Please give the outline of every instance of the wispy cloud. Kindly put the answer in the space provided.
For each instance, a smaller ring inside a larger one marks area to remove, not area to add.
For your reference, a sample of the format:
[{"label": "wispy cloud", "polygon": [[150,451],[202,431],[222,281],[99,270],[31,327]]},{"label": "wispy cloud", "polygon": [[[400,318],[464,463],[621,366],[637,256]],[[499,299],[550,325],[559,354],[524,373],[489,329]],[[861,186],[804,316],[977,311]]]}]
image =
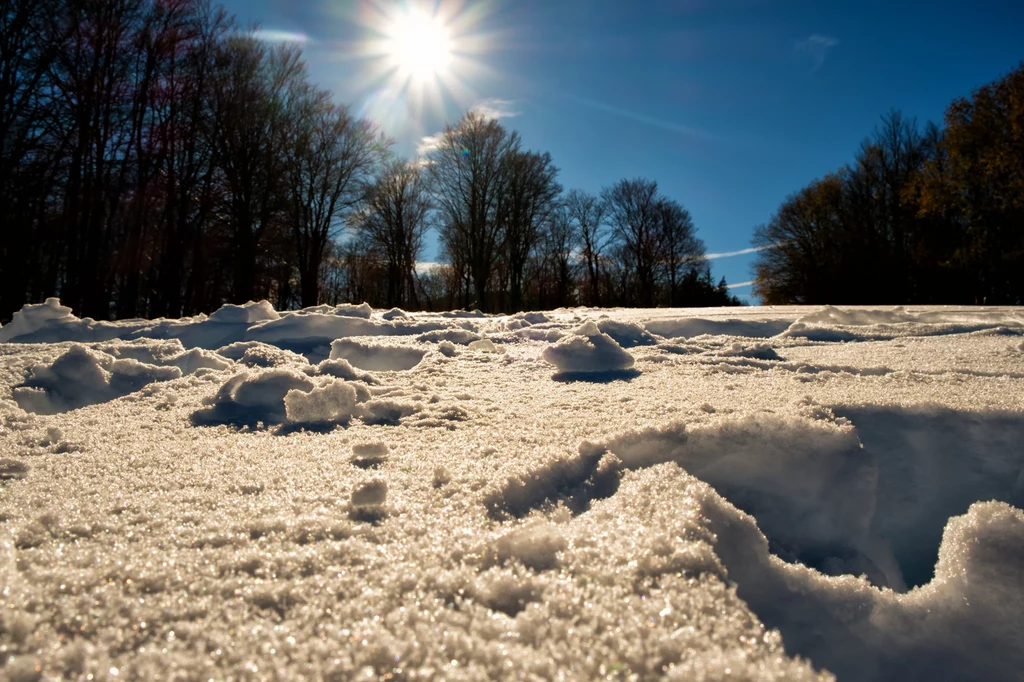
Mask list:
[{"label": "wispy cloud", "polygon": [[[494,120],[518,116],[521,112],[517,109],[515,101],[497,98],[488,98],[480,101],[473,105],[469,110],[485,118]],[[444,138],[444,131],[421,137],[417,145],[417,155],[421,161],[440,146]]]},{"label": "wispy cloud", "polygon": [[762,251],[767,249],[774,245],[769,246],[764,246],[748,248],[736,251],[728,252],[711,253],[704,255],[706,259],[711,260],[745,255]]},{"label": "wispy cloud", "polygon": [[298,43],[307,43],[311,42],[310,38],[303,33],[291,32],[273,29],[258,29],[251,34],[256,38],[265,42],[280,43],[287,43],[291,42]]},{"label": "wispy cloud", "polygon": [[511,118],[517,116],[521,113],[516,107],[515,101],[496,98],[489,98],[476,103],[470,110],[484,118],[493,119]]},{"label": "wispy cloud", "polygon": [[728,284],[727,287],[729,289],[743,288],[750,287],[756,282],[753,281],[748,281],[744,282],[736,283],[732,284]]},{"label": "wispy cloud", "polygon": [[725,142],[729,142],[728,138],[694,127],[660,119],[636,112],[586,98],[571,95],[567,95],[568,98],[580,104],[624,118],[672,132],[681,134],[701,139]]},{"label": "wispy cloud", "polygon": [[831,36],[820,34],[814,34],[798,42],[795,47],[797,51],[806,55],[812,61],[812,67],[811,72],[813,73],[820,69],[824,64],[828,55],[830,50],[840,44],[839,40]]},{"label": "wispy cloud", "polygon": [[417,146],[417,155],[420,157],[424,157],[439,147],[443,138],[443,133],[438,133],[422,137]]}]

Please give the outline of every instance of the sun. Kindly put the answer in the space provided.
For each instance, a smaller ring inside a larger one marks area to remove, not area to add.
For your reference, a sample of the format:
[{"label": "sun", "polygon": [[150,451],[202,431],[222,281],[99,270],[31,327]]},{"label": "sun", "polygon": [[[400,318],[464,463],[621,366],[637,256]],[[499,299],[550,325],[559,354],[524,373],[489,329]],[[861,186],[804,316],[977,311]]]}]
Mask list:
[{"label": "sun", "polygon": [[429,15],[422,11],[413,9],[395,16],[388,31],[387,50],[388,57],[400,78],[420,83],[435,81],[446,77],[453,59],[452,50],[452,41],[449,29],[438,17]]}]

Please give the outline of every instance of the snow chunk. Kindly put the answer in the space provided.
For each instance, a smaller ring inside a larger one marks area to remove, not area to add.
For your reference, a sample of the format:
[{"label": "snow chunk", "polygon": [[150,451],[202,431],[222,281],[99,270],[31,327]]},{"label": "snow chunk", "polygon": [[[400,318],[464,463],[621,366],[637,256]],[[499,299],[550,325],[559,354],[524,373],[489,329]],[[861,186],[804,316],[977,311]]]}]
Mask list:
[{"label": "snow chunk", "polygon": [[355,466],[366,469],[378,467],[387,461],[389,449],[387,445],[383,443],[361,443],[353,446],[352,450],[353,455],[350,461]]},{"label": "snow chunk", "polygon": [[29,469],[28,465],[18,460],[7,458],[0,458],[0,481],[4,481],[20,479],[24,478],[27,474]]},{"label": "snow chunk", "polygon": [[340,339],[333,342],[331,346],[331,359],[345,359],[352,365],[361,369],[376,371],[402,371],[411,369],[420,363],[427,351],[412,348],[376,345],[371,345],[349,340]]},{"label": "snow chunk", "polygon": [[386,399],[368,401],[361,406],[360,415],[364,423],[372,425],[398,425],[403,418],[413,415],[422,409],[417,405],[408,404]]},{"label": "snow chunk", "polygon": [[80,321],[77,317],[73,315],[70,307],[62,306],[58,298],[51,297],[41,304],[32,304],[23,306],[21,310],[15,312],[10,323],[0,327],[0,343],[10,342],[21,336],[33,333],[46,326]]},{"label": "snow chunk", "polygon": [[397,319],[404,319],[410,316],[404,311],[398,308],[393,308],[381,314],[382,319],[389,321]]},{"label": "snow chunk", "polygon": [[153,382],[171,380],[183,376],[178,367],[162,367],[142,363],[133,359],[115,359],[110,355],[76,344],[50,364],[37,364],[30,369],[23,384],[13,390],[14,399],[27,411],[45,414],[53,414],[108,401],[132,393]]},{"label": "snow chunk", "polygon": [[388,490],[387,482],[382,479],[375,479],[360,485],[352,492],[351,501],[352,505],[357,507],[374,506],[380,506],[385,504],[387,496]]},{"label": "snow chunk", "polygon": [[635,362],[634,358],[609,336],[603,333],[593,321],[588,321],[567,337],[544,350],[542,356],[545,361],[556,366],[561,371],[567,373],[579,373],[608,372],[632,368]]},{"label": "snow chunk", "polygon": [[352,416],[357,404],[357,395],[355,389],[349,384],[343,381],[334,381],[321,387],[317,387],[308,392],[298,389],[289,390],[285,396],[284,402],[287,421],[291,423],[312,424],[330,424],[347,422]]},{"label": "snow chunk", "polygon": [[417,337],[416,341],[433,343],[442,342],[448,342],[463,345],[467,345],[482,338],[480,335],[468,330],[456,328],[454,329],[447,329],[428,332]]},{"label": "snow chunk", "polygon": [[471,350],[488,353],[499,353],[504,352],[494,344],[492,340],[485,338],[484,338],[471,342],[468,347]]},{"label": "snow chunk", "polygon": [[450,358],[455,356],[457,353],[455,345],[449,341],[442,341],[438,347],[438,351],[443,355]]},{"label": "snow chunk", "polygon": [[[373,311],[370,305],[365,302],[359,305],[349,304],[341,304],[335,307],[333,311],[334,315],[360,318],[370,320]],[[383,319],[394,319],[391,317],[386,317]]]},{"label": "snow chunk", "polygon": [[280,319],[280,315],[266,299],[258,302],[250,301],[243,305],[226,304],[209,316],[209,320],[220,323],[229,323],[233,324],[258,322],[266,320],[275,320]]}]

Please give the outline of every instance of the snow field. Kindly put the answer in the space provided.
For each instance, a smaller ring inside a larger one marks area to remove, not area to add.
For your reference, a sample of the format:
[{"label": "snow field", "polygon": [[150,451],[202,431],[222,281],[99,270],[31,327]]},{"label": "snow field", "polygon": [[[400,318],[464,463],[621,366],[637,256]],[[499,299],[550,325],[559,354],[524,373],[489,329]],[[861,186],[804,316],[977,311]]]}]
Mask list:
[{"label": "snow field", "polygon": [[[359,306],[278,313],[259,303],[194,321],[79,322],[55,302],[23,310],[0,353],[0,679],[487,679],[788,680],[1017,679],[1024,571],[1024,427],[1020,314],[1015,309],[598,311],[570,310],[506,317],[463,314],[378,313]],[[382,364],[373,374],[331,348],[338,330],[375,333],[341,340]],[[420,354],[410,368],[398,368],[396,350]],[[47,402],[17,401],[27,388]],[[501,353],[470,348],[483,338]]]}]

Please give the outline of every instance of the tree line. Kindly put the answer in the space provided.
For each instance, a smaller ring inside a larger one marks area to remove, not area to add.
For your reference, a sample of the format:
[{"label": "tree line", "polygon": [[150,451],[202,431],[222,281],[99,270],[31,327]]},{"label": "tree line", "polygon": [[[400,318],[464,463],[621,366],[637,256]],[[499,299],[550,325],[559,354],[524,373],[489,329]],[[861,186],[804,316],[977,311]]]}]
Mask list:
[{"label": "tree line", "polygon": [[844,303],[1021,304],[1024,300],[1024,64],[1004,77],[978,89],[970,97],[955,99],[946,110],[943,126],[930,123],[921,128],[916,121],[892,110],[861,146],[853,163],[823,177],[787,198],[768,223],[755,229],[752,245],[762,248],[755,262],[755,293],[766,303]]},{"label": "tree line", "polygon": [[[268,45],[209,0],[0,0],[0,321],[24,305],[57,295],[79,315],[100,319],[191,315],[214,310],[224,303],[266,298],[280,308],[364,300],[375,306],[426,309],[473,307],[496,312],[571,305],[697,305],[733,303],[723,280],[715,285],[689,213],[648,180],[623,180],[595,196],[579,191],[564,192],[549,154],[524,150],[518,134],[472,112],[448,127],[426,159],[403,160],[391,153],[391,143],[372,122],[360,119],[311,81],[297,45]],[[430,229],[440,236],[442,264],[425,269],[419,265]]]}]

